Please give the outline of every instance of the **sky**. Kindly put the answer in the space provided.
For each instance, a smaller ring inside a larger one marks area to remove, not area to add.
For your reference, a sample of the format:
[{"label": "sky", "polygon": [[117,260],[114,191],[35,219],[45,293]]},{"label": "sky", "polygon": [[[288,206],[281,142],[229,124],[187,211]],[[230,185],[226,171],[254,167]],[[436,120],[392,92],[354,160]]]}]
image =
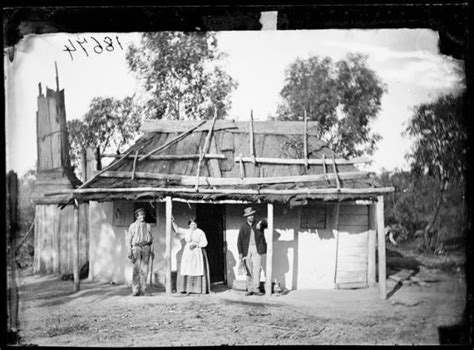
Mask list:
[{"label": "sky", "polygon": [[[386,85],[387,92],[382,99],[382,108],[371,129],[382,136],[372,157],[373,163],[365,169],[373,171],[392,170],[396,168],[409,169],[404,156],[409,151],[412,141],[403,137],[402,132],[416,105],[432,101],[442,94],[459,91],[464,85],[464,62],[439,54],[437,32],[427,29],[380,29],[376,30],[305,30],[283,31],[235,31],[219,32],[217,36],[219,49],[227,54],[221,65],[240,84],[231,96],[232,106],[229,119],[248,120],[252,109],[255,120],[264,120],[275,113],[280,99],[279,92],[283,86],[285,69],[297,58],[307,58],[313,55],[327,56],[335,60],[343,59],[349,52],[368,54],[368,65]],[[66,120],[81,118],[87,111],[92,98],[97,96],[122,98],[140,91],[136,81],[128,68],[125,59],[126,48],[130,43],[139,43],[140,33],[86,33],[76,34],[59,33],[44,35],[29,35],[16,45],[15,60],[11,63],[4,57],[6,78],[5,85],[7,107],[6,116],[6,160],[7,170],[15,170],[20,176],[36,165],[36,119],[38,83],[55,89],[55,61],[58,67],[60,88],[65,90]],[[93,37],[99,41],[109,36],[114,47],[96,54],[93,50],[95,43]],[[75,43],[75,52],[64,51],[66,45],[71,46],[69,40]],[[88,54],[81,49],[76,40],[83,42],[84,38],[88,42],[83,44]]]}]

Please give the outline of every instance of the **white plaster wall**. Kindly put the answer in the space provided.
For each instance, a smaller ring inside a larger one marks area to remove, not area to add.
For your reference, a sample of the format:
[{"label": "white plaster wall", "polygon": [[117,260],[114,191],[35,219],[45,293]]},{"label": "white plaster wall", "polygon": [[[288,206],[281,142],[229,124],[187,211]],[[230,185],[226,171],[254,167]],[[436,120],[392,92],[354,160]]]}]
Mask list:
[{"label": "white plaster wall", "polygon": [[[334,289],[335,251],[335,238],[332,227],[333,220],[332,211],[328,209],[328,228],[324,230],[302,230],[300,222],[300,208],[290,208],[284,205],[274,204],[274,213],[273,254],[273,278],[279,282],[282,288],[291,289],[310,289],[314,288],[329,289]],[[228,286],[232,286],[234,279],[245,279],[237,274],[238,251],[237,244],[238,230],[245,219],[242,215],[244,208],[250,205],[226,205],[226,216],[227,264],[227,276]],[[253,205],[257,210],[257,220],[267,216],[267,208],[266,204]],[[268,243],[269,233],[267,229],[265,233]],[[263,265],[266,271],[266,255]],[[265,279],[263,273],[261,280]]]},{"label": "white plaster wall", "polygon": [[[91,202],[90,207],[90,246],[89,250],[90,260],[90,267],[89,279],[122,284],[125,283],[130,284],[132,280],[132,264],[127,257],[127,250],[125,244],[125,238],[128,230],[128,226],[113,226],[113,202]],[[165,215],[165,203],[161,202],[155,204],[158,212],[158,223],[152,225],[153,245],[155,256],[153,264],[153,279],[154,283],[165,285],[165,264],[164,262],[166,226]],[[189,217],[193,216],[195,212],[195,208],[191,205],[191,209],[184,203],[173,202],[173,214],[178,225],[182,227],[187,227],[187,221]],[[177,263],[183,243],[177,236],[172,233],[172,270],[176,271],[177,267]]]},{"label": "white plaster wall", "polygon": [[89,279],[106,282],[125,283],[130,281],[126,279],[126,272],[131,269],[131,264],[128,259],[124,244],[127,227],[115,227],[112,225],[113,221],[113,202],[107,202],[100,203],[96,202],[90,202],[90,216],[89,220],[90,230],[90,250],[89,255],[90,259],[89,270]]},{"label": "white plaster wall", "polygon": [[[273,278],[279,282],[282,288],[291,289],[334,289],[336,242],[334,231],[334,211],[331,205],[328,209],[327,230],[301,230],[300,208],[291,209],[285,205],[275,204],[274,209],[273,259]],[[119,283],[131,283],[132,265],[127,257],[124,243],[127,227],[114,227],[112,218],[113,202],[98,203],[90,202],[90,279]],[[227,283],[230,288],[235,279],[245,279],[245,276],[237,276],[238,259],[237,240],[239,228],[245,221],[243,215],[244,208],[250,205],[225,205],[226,264],[227,268]],[[154,283],[165,286],[166,265],[164,260],[165,246],[165,202],[156,203],[157,211],[157,225],[153,225],[154,249],[155,254],[154,265]],[[196,205],[173,201],[173,215],[177,224],[185,229],[190,217],[195,217]],[[178,270],[184,242],[172,231],[172,244],[171,267],[174,272]],[[267,217],[267,204],[251,205],[257,209],[256,219]],[[266,255],[263,261],[263,270],[266,270]],[[261,278],[262,282],[265,278],[263,271]],[[266,236],[268,242],[269,233],[267,229]]]}]

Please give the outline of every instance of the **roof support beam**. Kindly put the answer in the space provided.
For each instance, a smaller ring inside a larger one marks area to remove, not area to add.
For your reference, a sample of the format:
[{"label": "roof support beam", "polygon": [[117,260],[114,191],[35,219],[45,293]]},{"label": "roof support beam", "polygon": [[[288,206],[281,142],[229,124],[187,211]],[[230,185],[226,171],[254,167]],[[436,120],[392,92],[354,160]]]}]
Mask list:
[{"label": "roof support beam", "polygon": [[[383,187],[379,188],[340,188],[339,190],[334,188],[324,189],[317,189],[311,188],[282,190],[268,189],[255,190],[253,189],[229,189],[225,188],[221,189],[209,188],[204,188],[200,189],[200,193],[207,194],[234,194],[257,195],[306,195],[319,194],[323,195],[330,194],[351,194],[368,195],[389,193],[394,191],[394,187]],[[141,187],[137,188],[95,188],[57,191],[46,194],[46,195],[69,194],[112,193],[136,193],[145,192],[165,194],[170,193],[195,193],[194,188],[186,187]]]},{"label": "roof support beam", "polygon": [[[182,160],[199,159],[200,155],[201,154],[190,154],[188,155],[152,155],[148,157],[148,159],[153,160]],[[224,159],[227,157],[223,154],[204,154],[204,159]],[[119,158],[123,155],[117,154],[103,154],[102,157],[111,158]],[[131,155],[130,155],[126,157],[129,158],[135,158],[135,156]]]},{"label": "roof support beam", "polygon": [[[272,158],[256,157],[256,162],[259,163],[271,164],[294,165],[305,165],[305,159],[278,158]],[[359,157],[348,160],[341,158],[335,158],[336,165],[347,165],[361,163],[366,163],[370,162],[370,158],[366,157]],[[320,165],[325,164],[325,161],[322,159],[308,159],[308,165]],[[247,163],[253,162],[252,161],[251,157],[242,157],[242,162]],[[240,162],[240,158],[235,158],[234,161],[236,162]]]},{"label": "roof support beam", "polygon": [[156,148],[140,158],[139,157],[139,161],[144,161],[142,160],[146,159],[153,154],[164,150],[175,143],[183,139],[190,134],[196,129],[207,121],[204,121],[206,120],[202,121],[197,125],[180,134],[163,145],[160,146]]},{"label": "roof support beam", "polygon": [[210,126],[208,134],[205,141],[204,148],[200,150],[200,156],[198,161],[196,179],[195,184],[195,188],[196,192],[198,190],[200,170],[201,164],[205,154],[209,151],[208,150],[210,143],[211,138],[213,133],[213,129],[217,118],[217,110],[215,106],[214,108],[214,117]]},{"label": "roof support beam", "polygon": [[[360,171],[348,172],[336,174],[330,173],[331,174],[303,175],[272,177],[261,177],[235,178],[200,177],[198,184],[205,186],[237,186],[248,185],[271,184],[276,184],[302,182],[312,182],[328,180],[343,179],[347,180],[368,178],[369,173]],[[184,175],[160,174],[148,172],[134,172],[134,178],[162,180],[178,185],[197,185],[196,177]],[[131,172],[111,171],[102,173],[102,177],[111,178],[130,178]]]}]

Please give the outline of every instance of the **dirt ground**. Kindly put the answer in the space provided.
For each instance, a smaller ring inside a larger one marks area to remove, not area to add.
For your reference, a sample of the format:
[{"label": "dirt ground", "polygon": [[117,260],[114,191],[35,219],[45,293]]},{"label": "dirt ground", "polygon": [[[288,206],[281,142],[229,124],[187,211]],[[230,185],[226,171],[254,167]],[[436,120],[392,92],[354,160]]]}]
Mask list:
[{"label": "dirt ground", "polygon": [[81,281],[81,291],[73,294],[73,284],[56,276],[24,276],[18,278],[19,296],[19,327],[20,345],[119,347],[245,345],[302,345],[383,344],[387,345],[440,344],[439,327],[452,326],[461,322],[466,298],[466,286],[463,271],[449,274],[438,269],[422,267],[417,276],[429,282],[423,286],[416,284],[396,286],[396,282],[387,279],[388,300],[380,300],[378,288],[350,290],[307,290],[291,291],[285,295],[259,296],[245,297],[244,292],[229,289],[221,285],[214,285],[211,294],[198,296],[167,295],[162,289],[150,288],[146,297],[132,297],[130,286]]}]

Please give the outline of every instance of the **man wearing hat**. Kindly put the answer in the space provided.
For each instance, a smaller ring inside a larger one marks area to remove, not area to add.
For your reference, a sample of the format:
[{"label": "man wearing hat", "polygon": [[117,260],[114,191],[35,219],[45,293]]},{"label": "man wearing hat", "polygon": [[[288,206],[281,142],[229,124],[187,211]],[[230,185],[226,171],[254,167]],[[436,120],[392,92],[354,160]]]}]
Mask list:
[{"label": "man wearing hat", "polygon": [[132,292],[133,296],[145,295],[146,285],[146,281],[148,274],[148,268],[151,252],[152,254],[152,244],[153,238],[151,232],[151,225],[145,222],[145,209],[141,208],[135,210],[135,215],[136,221],[129,226],[127,242],[128,248],[128,258],[132,261],[133,265]]},{"label": "man wearing hat", "polygon": [[254,214],[257,212],[251,207],[249,207],[244,209],[244,217],[246,218],[246,222],[240,227],[237,243],[240,262],[245,263],[247,272],[247,296],[252,295],[264,295],[259,291],[260,281],[260,272],[262,261],[262,255],[266,254],[267,245],[264,234],[264,229],[266,226],[266,221],[262,220],[256,224]]}]

